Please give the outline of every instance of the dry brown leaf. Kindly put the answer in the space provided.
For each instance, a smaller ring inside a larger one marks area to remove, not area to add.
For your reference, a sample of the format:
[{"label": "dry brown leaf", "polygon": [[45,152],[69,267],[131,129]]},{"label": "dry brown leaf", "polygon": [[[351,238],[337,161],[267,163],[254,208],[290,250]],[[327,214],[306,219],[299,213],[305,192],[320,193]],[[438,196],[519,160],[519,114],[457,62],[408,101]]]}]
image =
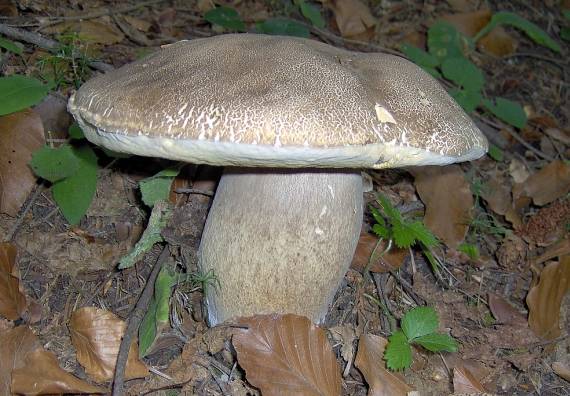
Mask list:
[{"label": "dry brown leaf", "polygon": [[374,252],[374,257],[369,269],[372,272],[383,273],[398,269],[401,265],[409,252],[405,249],[392,248],[387,252],[382,254],[386,247],[384,242],[377,246],[378,242],[378,238],[366,232],[362,232],[360,236],[356,250],[351,264],[351,268],[360,272],[362,272],[367,266],[373,252]]},{"label": "dry brown leaf", "polygon": [[0,396],[11,396],[13,392],[10,392],[11,380],[13,370],[23,367],[27,354],[38,348],[41,348],[39,341],[33,332],[26,326],[20,326],[12,329],[0,332]]},{"label": "dry brown leaf", "polygon": [[247,330],[241,331],[233,336],[233,344],[236,350],[239,364],[245,369],[248,382],[260,389],[264,396],[292,394],[299,395],[341,395],[341,382],[340,369],[327,338],[324,330],[316,326],[307,318],[292,314],[276,315],[260,315],[240,319],[240,323],[249,326]]},{"label": "dry brown leaf", "polygon": [[65,21],[43,29],[43,32],[48,33],[55,33],[74,32],[78,33],[82,41],[95,44],[110,45],[121,42],[125,37],[123,33],[113,24],[109,22],[104,22],[101,20],[78,20],[74,21]]},{"label": "dry brown leaf", "polygon": [[369,7],[360,0],[320,0],[334,11],[336,23],[341,34],[344,37],[356,39],[367,39],[371,38],[377,21],[375,17],[371,14]]},{"label": "dry brown leaf", "polygon": [[485,393],[486,391],[482,384],[481,384],[469,370],[462,366],[458,366],[453,369],[453,379],[454,393],[459,394],[476,394]]},{"label": "dry brown leaf", "polygon": [[541,206],[554,201],[564,196],[570,192],[570,166],[559,160],[555,160],[543,168],[526,179],[524,183],[524,193],[533,200],[534,204]]},{"label": "dry brown leaf", "polygon": [[570,255],[570,238],[565,238],[548,247],[540,256],[536,257],[533,262],[535,266],[543,263],[554,258],[563,256]]},{"label": "dry brown leaf", "polygon": [[518,47],[518,43],[513,36],[511,36],[503,27],[499,26],[481,38],[477,43],[477,47],[483,51],[499,57],[505,57],[514,53]]},{"label": "dry brown leaf", "polygon": [[124,20],[130,25],[136,29],[142,32],[148,32],[152,26],[153,25],[149,22],[143,19],[133,17],[128,15],[124,15]]},{"label": "dry brown leaf", "polygon": [[358,350],[355,361],[355,365],[362,373],[369,386],[368,396],[405,396],[414,389],[405,383],[403,378],[400,374],[392,372],[386,369],[383,357],[385,348],[387,344],[387,340],[382,337],[370,334],[365,334],[360,337],[358,345]]},{"label": "dry brown leaf", "polygon": [[[122,337],[126,328],[126,323],[111,312],[93,307],[86,307],[74,311],[71,317],[69,325],[71,339],[76,351],[78,362],[84,367],[86,372],[90,377],[99,382],[110,380],[113,376],[116,360]],[[129,379],[145,377],[148,373],[148,369],[138,358],[138,343],[133,342],[130,349],[125,374],[125,378]]]},{"label": "dry brown leaf", "polygon": [[529,313],[528,322],[530,327],[537,336],[546,339],[554,339],[560,335],[559,321],[561,304],[564,296],[570,287],[570,256],[562,256],[559,262],[555,262],[548,265],[541,271],[538,283],[531,288],[527,296],[526,301],[529,308]]},{"label": "dry brown leaf", "polygon": [[493,293],[488,293],[488,301],[490,309],[493,315],[496,319],[499,324],[505,324],[522,325],[526,326],[527,322],[526,317],[505,300],[502,296],[497,295]]},{"label": "dry brown leaf", "polygon": [[21,317],[26,310],[27,306],[25,297],[22,286],[20,283],[18,268],[16,264],[16,259],[17,251],[15,246],[10,243],[0,243],[0,314],[10,320],[15,320]]},{"label": "dry brown leaf", "polygon": [[58,394],[69,393],[106,393],[107,389],[92,385],[76,377],[59,367],[58,360],[54,354],[45,350],[38,348],[26,355],[23,367],[16,369],[12,372],[12,377],[11,388],[12,392],[17,394],[34,395]]},{"label": "dry brown leaf", "polygon": [[32,110],[28,109],[0,117],[0,158],[3,158],[0,162],[0,213],[5,213],[11,216],[16,216],[21,207],[36,183],[36,178],[28,165],[33,153],[44,144],[44,129],[39,115]]},{"label": "dry brown leaf", "polygon": [[555,373],[562,378],[570,382],[570,367],[561,362],[556,362],[552,363],[552,368]]},{"label": "dry brown leaf", "polygon": [[509,172],[515,183],[518,184],[525,182],[530,175],[524,163],[514,157],[511,161],[509,165]]},{"label": "dry brown leaf", "polygon": [[353,343],[356,338],[355,330],[354,330],[353,326],[344,325],[342,326],[336,326],[328,329],[331,335],[335,342],[341,344],[340,352],[341,356],[347,363],[351,363],[354,355],[354,347]]},{"label": "dry brown leaf", "polygon": [[465,178],[462,170],[457,164],[443,167],[435,166],[426,166],[409,169],[415,178],[415,184],[418,194],[426,207],[424,222],[427,227],[449,247],[456,248],[464,239],[472,219],[472,209],[474,204],[469,184]]},{"label": "dry brown leaf", "polygon": [[508,211],[512,209],[511,187],[505,182],[501,182],[495,178],[493,178],[486,183],[481,195],[488,205],[491,210],[500,215],[505,215]]},{"label": "dry brown leaf", "polygon": [[489,9],[477,10],[479,11],[460,13],[450,14],[442,16],[442,18],[451,24],[459,31],[466,35],[471,37],[478,33],[483,27],[487,25],[491,18],[492,13]]}]

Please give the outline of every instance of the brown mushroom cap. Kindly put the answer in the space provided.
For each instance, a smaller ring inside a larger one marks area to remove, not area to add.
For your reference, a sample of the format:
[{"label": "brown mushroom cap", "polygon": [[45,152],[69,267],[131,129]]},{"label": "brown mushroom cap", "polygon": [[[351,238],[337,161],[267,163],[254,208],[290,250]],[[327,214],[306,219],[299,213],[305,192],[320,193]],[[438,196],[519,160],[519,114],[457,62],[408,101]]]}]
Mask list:
[{"label": "brown mushroom cap", "polygon": [[387,54],[351,52],[308,39],[248,34],[232,34],[171,44],[143,59],[89,81],[70,99],[69,108],[83,128],[88,139],[111,150],[205,164],[276,167],[386,168],[413,165],[440,165],[479,158],[487,151],[487,141],[472,121],[434,78],[408,60]]}]

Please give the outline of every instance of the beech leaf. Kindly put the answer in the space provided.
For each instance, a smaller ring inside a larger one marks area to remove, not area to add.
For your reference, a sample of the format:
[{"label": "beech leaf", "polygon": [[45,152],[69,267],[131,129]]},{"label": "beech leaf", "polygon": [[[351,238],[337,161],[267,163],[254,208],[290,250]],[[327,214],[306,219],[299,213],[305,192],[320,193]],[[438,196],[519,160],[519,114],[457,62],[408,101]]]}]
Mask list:
[{"label": "beech leaf", "polygon": [[275,315],[258,315],[240,320],[240,324],[248,326],[248,329],[240,332],[233,337],[233,344],[236,350],[239,364],[245,369],[248,382],[260,389],[264,396],[293,394],[298,395],[341,395],[341,383],[340,368],[323,329],[316,326],[307,318],[293,314]]},{"label": "beech leaf", "polygon": [[25,311],[27,306],[25,296],[20,282],[18,269],[16,265],[16,257],[17,251],[15,245],[8,243],[0,243],[0,315],[10,320],[15,320],[21,317]]}]

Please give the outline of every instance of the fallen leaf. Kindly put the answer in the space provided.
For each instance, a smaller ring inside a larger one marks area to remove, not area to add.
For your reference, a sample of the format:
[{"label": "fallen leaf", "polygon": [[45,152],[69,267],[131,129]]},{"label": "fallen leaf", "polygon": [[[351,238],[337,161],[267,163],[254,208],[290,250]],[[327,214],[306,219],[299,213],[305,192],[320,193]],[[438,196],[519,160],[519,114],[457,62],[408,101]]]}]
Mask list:
[{"label": "fallen leaf", "polygon": [[33,332],[26,326],[19,326],[12,329],[0,332],[0,396],[11,396],[13,392],[10,392],[11,380],[13,370],[23,367],[27,354],[36,349],[41,347],[39,341]]},{"label": "fallen leaf", "polygon": [[371,13],[369,7],[360,0],[320,0],[333,10],[336,23],[340,32],[343,37],[359,39],[368,39],[372,36],[377,20]]},{"label": "fallen leaf", "polygon": [[514,53],[518,47],[518,43],[502,26],[497,26],[489,33],[481,38],[477,43],[477,47],[483,51],[498,57],[505,57]]},{"label": "fallen leaf", "polygon": [[291,394],[300,395],[341,395],[341,382],[340,369],[327,338],[324,330],[316,326],[307,318],[293,314],[275,315],[259,315],[240,319],[240,324],[248,326],[247,330],[241,331],[233,336],[233,344],[237,352],[238,362],[245,370],[248,382],[261,390],[262,394],[267,396]]},{"label": "fallen leaf", "polygon": [[559,160],[554,160],[543,168],[526,179],[523,187],[524,191],[528,197],[532,198],[535,205],[542,206],[564,196],[570,192],[570,166]]},{"label": "fallen leaf", "polygon": [[512,159],[509,165],[509,172],[515,183],[518,184],[525,182],[530,175],[524,163],[516,158]]},{"label": "fallen leaf", "polygon": [[561,304],[564,296],[570,287],[570,256],[567,255],[560,258],[559,262],[554,262],[549,264],[541,271],[538,283],[531,288],[527,296],[526,301],[529,308],[529,313],[528,322],[530,327],[537,336],[548,340],[556,338],[560,335],[559,321]]},{"label": "fallen leaf", "polygon": [[370,334],[363,334],[360,338],[358,345],[358,350],[355,361],[355,365],[362,373],[369,386],[368,396],[396,396],[400,395],[405,396],[414,389],[405,383],[403,378],[400,374],[390,371],[385,368],[384,351],[388,341],[382,337]]},{"label": "fallen leaf", "polygon": [[[122,337],[126,328],[126,323],[111,312],[94,307],[84,307],[73,312],[70,320],[69,327],[72,342],[76,350],[77,360],[85,369],[86,373],[97,382],[109,381],[113,376],[116,360]],[[125,374],[125,378],[129,379],[145,377],[148,373],[148,369],[138,358],[138,346],[134,341],[130,348]]]},{"label": "fallen leaf", "polygon": [[39,115],[29,108],[22,111],[0,117],[0,213],[5,213],[11,216],[16,216],[36,183],[36,177],[28,166],[32,153],[42,147],[44,143],[44,129]]},{"label": "fallen leaf", "polygon": [[476,11],[450,14],[440,17],[452,25],[459,31],[464,34],[471,37],[478,33],[483,27],[487,25],[491,18],[492,12],[488,9],[484,9]]},{"label": "fallen leaf", "polygon": [[406,249],[391,248],[388,252],[383,253],[387,245],[383,242],[378,245],[379,239],[375,236],[366,232],[362,232],[360,236],[354,256],[351,264],[351,268],[357,271],[362,272],[368,264],[373,252],[375,253],[369,268],[370,272],[383,273],[398,269],[401,265],[406,257],[410,252]]},{"label": "fallen leaf", "polygon": [[11,389],[13,393],[29,395],[61,394],[66,393],[108,393],[107,389],[94,386],[76,377],[59,367],[58,361],[56,357],[53,353],[47,351],[42,348],[38,348],[26,355],[23,367],[13,370],[12,375]]},{"label": "fallen leaf", "polygon": [[0,314],[8,319],[13,320],[20,318],[25,311],[27,306],[26,301],[22,286],[20,283],[18,268],[16,264],[16,259],[17,251],[15,245],[6,242],[0,244]]},{"label": "fallen leaf", "polygon": [[547,128],[545,131],[546,134],[553,139],[558,141],[568,146],[570,146],[570,132],[561,130],[558,128]]},{"label": "fallen leaf", "polygon": [[570,238],[565,238],[552,245],[549,246],[540,256],[536,257],[533,262],[535,266],[543,263],[554,258],[563,256],[570,255]]},{"label": "fallen leaf", "polygon": [[50,93],[38,105],[34,106],[33,111],[39,115],[42,122],[45,135],[50,139],[67,139],[69,126],[72,122],[72,117],[67,110],[67,99],[58,94]]},{"label": "fallen leaf", "polygon": [[552,363],[552,368],[555,373],[562,378],[570,382],[570,367],[561,362],[556,362]]},{"label": "fallen leaf", "polygon": [[497,180],[497,178],[493,178],[486,183],[481,194],[482,198],[486,201],[492,211],[500,215],[505,215],[512,207],[511,189],[507,183]]},{"label": "fallen leaf", "polygon": [[432,166],[417,167],[409,170],[415,178],[415,184],[418,194],[426,207],[424,223],[430,230],[451,248],[456,248],[464,239],[472,219],[472,209],[474,204],[469,184],[465,178],[462,169],[457,165],[444,166],[446,167]]},{"label": "fallen leaf", "polygon": [[517,310],[502,297],[493,293],[488,293],[488,301],[490,309],[498,324],[526,325],[527,321],[525,316]]},{"label": "fallen leaf", "polygon": [[485,393],[486,391],[482,384],[481,384],[469,370],[462,366],[458,366],[453,369],[453,379],[454,393],[459,394],[476,394]]},{"label": "fallen leaf", "polygon": [[340,352],[343,359],[348,363],[346,368],[350,368],[353,358],[355,349],[353,343],[356,338],[355,329],[351,326],[344,325],[342,326],[336,326],[329,329],[331,335],[335,342],[341,345]]},{"label": "fallen leaf", "polygon": [[114,24],[100,20],[75,20],[73,21],[65,21],[43,29],[43,32],[48,33],[57,33],[74,32],[78,34],[82,41],[95,44],[110,45],[123,41],[124,35]]},{"label": "fallen leaf", "polygon": [[136,29],[142,32],[148,32],[150,29],[152,25],[151,23],[143,19],[133,17],[128,15],[124,15],[124,18],[126,22]]}]

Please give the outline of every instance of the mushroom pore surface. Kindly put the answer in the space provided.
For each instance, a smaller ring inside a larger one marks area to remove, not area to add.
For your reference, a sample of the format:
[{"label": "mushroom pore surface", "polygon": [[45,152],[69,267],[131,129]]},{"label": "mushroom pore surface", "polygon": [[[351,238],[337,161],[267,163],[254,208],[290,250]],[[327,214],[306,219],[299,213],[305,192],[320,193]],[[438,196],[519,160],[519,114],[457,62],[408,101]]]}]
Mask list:
[{"label": "mushroom pore surface", "polygon": [[384,168],[419,165],[442,165],[479,158],[487,151],[487,141],[469,117],[434,78],[409,61],[392,55],[352,52],[315,41],[299,38],[246,34],[234,34],[181,42],[166,46],[147,57],[87,82],[70,98],[68,107],[90,141],[115,151],[225,167],[203,234],[199,255],[199,265],[202,272],[212,271],[219,280],[219,286],[210,285],[205,292],[209,322],[213,325],[238,316],[275,312],[304,314],[316,322],[321,322],[350,263],[359,236],[362,217],[362,184],[358,168]]}]

